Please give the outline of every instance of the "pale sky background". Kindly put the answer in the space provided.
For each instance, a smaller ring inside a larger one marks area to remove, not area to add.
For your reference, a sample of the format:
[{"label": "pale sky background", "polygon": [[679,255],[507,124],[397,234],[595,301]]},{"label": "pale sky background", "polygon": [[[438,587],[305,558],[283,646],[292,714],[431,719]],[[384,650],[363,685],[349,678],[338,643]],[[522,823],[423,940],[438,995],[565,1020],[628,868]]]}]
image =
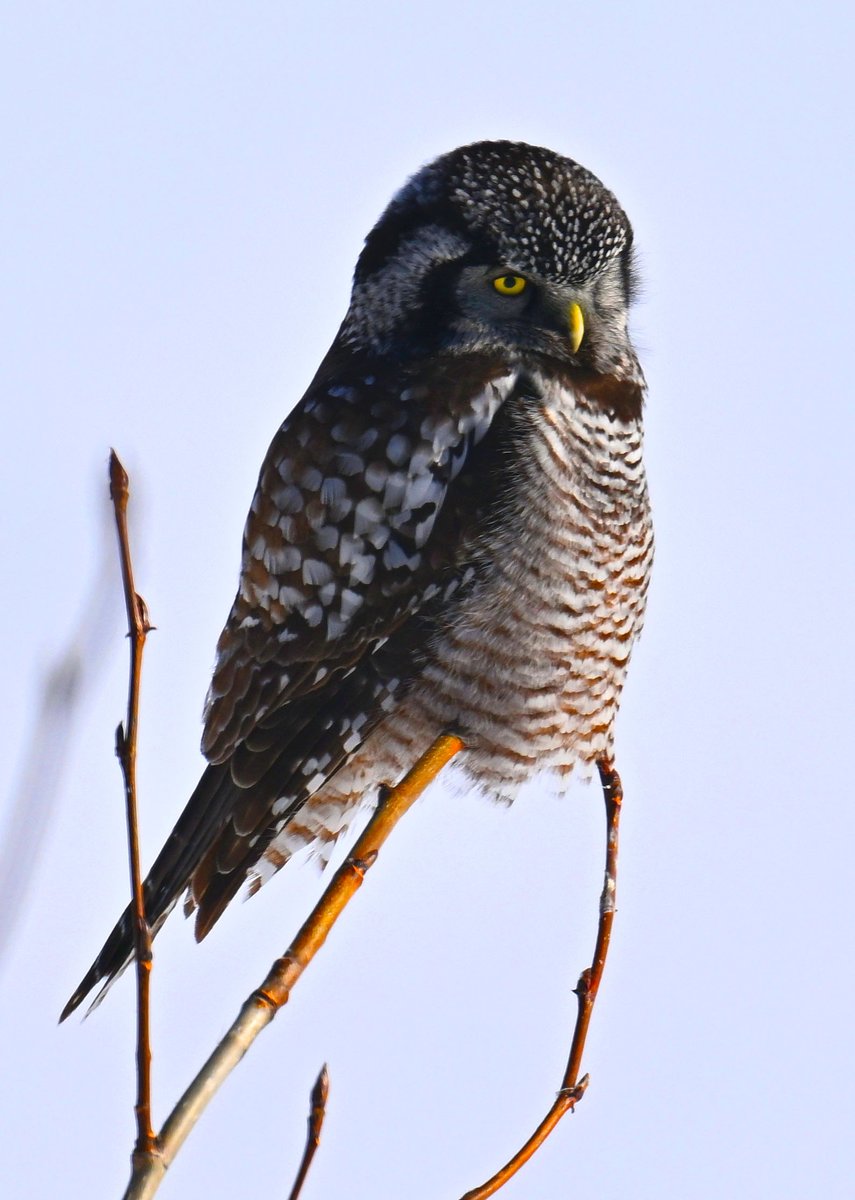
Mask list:
[{"label": "pale sky background", "polygon": [[[593,1080],[582,1105],[502,1196],[508,1200],[852,1197],[853,1171],[852,779],[852,128],[855,40],[847,4],[436,3],[432,5],[11,2],[0,26],[3,460],[0,829],[8,837],[9,797],[21,780],[44,672],[72,639],[101,561],[107,449],[115,444],[133,475],[138,581],[158,628],[147,648],[140,752],[144,858],[152,860],[198,777],[201,710],[217,637],[236,586],[241,529],[266,444],[313,374],[341,319],[360,242],[396,188],[426,160],[467,140],[503,136],[551,146],[590,167],[617,193],[634,222],[646,290],[633,324],[650,383],[646,449],[659,545],[646,631],[633,662],[617,735],[626,795],[616,937],[584,1064]],[[546,1111],[561,1078],[576,1006],[570,990],[591,953],[603,854],[600,792],[577,785],[560,803],[533,786],[510,812],[439,786],[408,816],[290,1003],[208,1109],[161,1188],[164,1199],[287,1194],[303,1144],[309,1087],[325,1059],[333,1076],[327,1126],[304,1199],[453,1200],[497,1169]],[[5,1197],[120,1197],[133,1135],[133,989],[128,975],[91,1019],[57,1027],[56,1016],[127,898],[121,783],[111,746],[127,688],[121,601],[110,543],[109,610],[65,773],[29,806],[37,850],[27,850],[18,922],[0,970],[0,1189]],[[313,867],[291,866],[248,905],[235,904],[202,947],[176,912],[155,945],[155,1115],[160,1122],[245,997],[288,943],[323,884]]]}]

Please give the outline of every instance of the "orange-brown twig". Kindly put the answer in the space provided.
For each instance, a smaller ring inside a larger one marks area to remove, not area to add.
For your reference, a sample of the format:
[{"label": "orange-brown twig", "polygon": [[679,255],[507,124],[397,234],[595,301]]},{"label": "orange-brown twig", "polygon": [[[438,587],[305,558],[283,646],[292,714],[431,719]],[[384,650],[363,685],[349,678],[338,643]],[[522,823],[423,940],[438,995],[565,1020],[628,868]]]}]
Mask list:
[{"label": "orange-brown twig", "polygon": [[371,820],[342,866],[336,873],[318,905],[303,926],[288,951],[273,966],[266,979],[254,995],[257,1003],[270,1005],[275,1011],[287,1002],[292,987],[322,945],[341,912],[362,883],[366,873],[375,862],[381,847],[397,823],[427,786],[441,770],[463,747],[463,742],[455,735],[441,735],[396,787],[386,790]]},{"label": "orange-brown twig", "polygon": [[621,781],[611,762],[602,759],[598,764],[606,808],[607,838],[605,877],[600,901],[598,931],[592,964],[582,972],[575,990],[578,1002],[578,1010],[568,1062],[556,1100],[531,1136],[510,1160],[484,1184],[466,1193],[462,1200],[484,1200],[496,1192],[532,1157],[564,1115],[581,1099],[588,1085],[589,1075],[578,1078],[593,1007],[601,981],[610,942],[615,909],[619,822],[623,795]]},{"label": "orange-brown twig", "polygon": [[299,1196],[320,1141],[320,1136],[326,1112],[326,1106],[329,1090],[329,1073],[325,1063],[316,1080],[311,1093],[306,1145],[293,1187],[289,1195],[289,1200],[299,1200]]},{"label": "orange-brown twig", "polygon": [[239,1014],[175,1107],[157,1138],[158,1153],[135,1165],[124,1200],[146,1200],[154,1195],[167,1169],[212,1096],[261,1032],[288,1000],[293,987],[324,942],[337,919],[359,887],[390,833],[423,791],[453,757],[463,749],[463,741],[455,735],[442,734],[396,786],[384,791],[368,824],[284,955],[274,963],[265,980],[245,1001]]},{"label": "orange-brown twig", "polygon": [[127,613],[130,644],[130,663],[128,705],[125,725],[119,724],[116,731],[116,752],[121,765],[125,790],[132,899],[135,919],[134,936],[137,985],[137,1101],[135,1106],[137,1137],[132,1160],[146,1162],[157,1153],[157,1140],[152,1127],[151,1102],[150,987],[152,933],[146,919],[140,862],[136,789],[136,754],[141,665],[145,640],[150,628],[145,602],[135,589],[127,523],[129,478],[114,450],[110,452],[110,488],[119,542],[122,578]]}]

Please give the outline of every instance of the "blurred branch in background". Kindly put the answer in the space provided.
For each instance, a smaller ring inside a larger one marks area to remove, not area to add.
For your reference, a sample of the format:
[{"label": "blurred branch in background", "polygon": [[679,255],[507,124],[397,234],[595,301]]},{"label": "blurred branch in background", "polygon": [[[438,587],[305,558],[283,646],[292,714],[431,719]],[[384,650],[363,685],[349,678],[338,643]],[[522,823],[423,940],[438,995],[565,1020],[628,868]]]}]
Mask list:
[{"label": "blurred branch in background", "polygon": [[[65,648],[46,672],[33,718],[30,736],[23,740],[19,780],[10,793],[0,841],[0,969],[26,905],[28,894],[37,876],[37,865],[69,761],[73,735],[85,702],[106,660],[105,652],[117,620],[115,608],[115,568],[110,506],[105,503],[99,510],[100,550],[96,568],[78,620]],[[99,491],[104,489],[99,477]]]}]

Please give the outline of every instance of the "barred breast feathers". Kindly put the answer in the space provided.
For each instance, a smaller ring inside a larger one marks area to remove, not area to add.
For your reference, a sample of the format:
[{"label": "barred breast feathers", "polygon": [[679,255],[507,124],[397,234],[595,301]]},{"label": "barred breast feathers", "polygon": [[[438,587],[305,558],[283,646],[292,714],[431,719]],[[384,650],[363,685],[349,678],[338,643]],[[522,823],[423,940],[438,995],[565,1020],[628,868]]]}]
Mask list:
[{"label": "barred breast feathers", "polygon": [[624,420],[567,383],[533,373],[522,393],[513,402],[515,416],[514,481],[500,520],[485,531],[479,553],[489,564],[474,588],[454,605],[434,639],[429,662],[389,731],[400,745],[394,759],[401,767],[430,729],[450,724],[460,728],[469,748],[459,760],[475,783],[508,800],[528,778],[544,770],[567,774],[577,765],[588,773],[598,757],[612,752],[614,719],[632,645],[641,628],[652,555],[652,535],[644,470],[640,419]]}]

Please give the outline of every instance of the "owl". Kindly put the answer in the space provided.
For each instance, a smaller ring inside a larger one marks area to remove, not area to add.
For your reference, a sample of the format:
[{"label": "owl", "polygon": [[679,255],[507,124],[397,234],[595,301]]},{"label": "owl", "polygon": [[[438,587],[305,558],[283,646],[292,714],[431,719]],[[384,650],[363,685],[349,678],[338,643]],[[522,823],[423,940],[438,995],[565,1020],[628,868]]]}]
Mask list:
[{"label": "owl", "polygon": [[[403,775],[443,731],[455,731],[465,743],[457,762],[473,786],[507,801],[538,772],[560,778],[612,757],[614,721],[632,647],[641,628],[652,557],[652,533],[642,453],[644,378],[627,329],[634,284],[631,226],[615,197],[585,168],[547,149],[498,140],[461,147],[424,166],[396,195],[369,234],[356,264],[351,300],[338,334],[301,401],[280,426],[265,457],[245,528],[239,589],[221,636],[205,710],[202,749],[209,764],[144,884],[148,917],[155,934],[182,893],[201,940],[245,883],[251,893],[307,845],[324,855],[363,805]],[[133,957],[132,921],[127,910],[66,1007],[66,1016],[99,981],[104,990]]]}]

